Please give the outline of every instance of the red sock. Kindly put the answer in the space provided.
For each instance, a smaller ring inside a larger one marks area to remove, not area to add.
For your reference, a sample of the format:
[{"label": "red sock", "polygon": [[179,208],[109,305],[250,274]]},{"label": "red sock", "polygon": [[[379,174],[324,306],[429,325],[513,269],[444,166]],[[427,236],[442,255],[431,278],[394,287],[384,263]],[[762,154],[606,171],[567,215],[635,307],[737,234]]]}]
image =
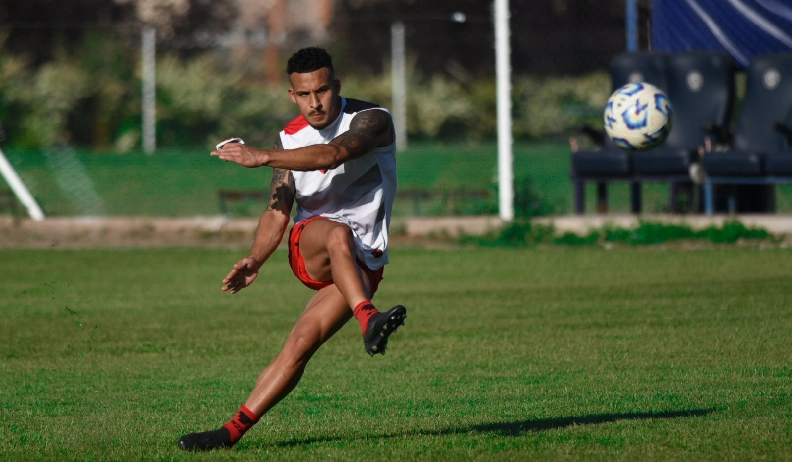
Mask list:
[{"label": "red sock", "polygon": [[231,444],[234,444],[240,440],[245,433],[247,431],[258,422],[259,417],[246,407],[247,406],[242,405],[237,415],[222,427],[227,429],[231,436]]},{"label": "red sock", "polygon": [[362,302],[355,307],[353,311],[353,314],[360,324],[363,332],[365,335],[368,324],[369,319],[375,314],[379,312],[369,300]]}]

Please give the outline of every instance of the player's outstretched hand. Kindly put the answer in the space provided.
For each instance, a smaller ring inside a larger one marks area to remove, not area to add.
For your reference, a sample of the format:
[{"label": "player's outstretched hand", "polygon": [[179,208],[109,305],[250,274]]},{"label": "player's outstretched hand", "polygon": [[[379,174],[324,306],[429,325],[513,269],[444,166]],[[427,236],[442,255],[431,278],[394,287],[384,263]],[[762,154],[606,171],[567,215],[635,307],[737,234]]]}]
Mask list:
[{"label": "player's outstretched hand", "polygon": [[234,294],[253,283],[253,281],[257,278],[260,265],[251,257],[245,257],[237,262],[229,274],[223,280],[224,287],[221,290]]},{"label": "player's outstretched hand", "polygon": [[255,149],[251,148],[244,144],[235,142],[231,142],[222,146],[221,148],[211,152],[211,155],[225,161],[233,162],[245,167],[254,168],[262,166]]}]

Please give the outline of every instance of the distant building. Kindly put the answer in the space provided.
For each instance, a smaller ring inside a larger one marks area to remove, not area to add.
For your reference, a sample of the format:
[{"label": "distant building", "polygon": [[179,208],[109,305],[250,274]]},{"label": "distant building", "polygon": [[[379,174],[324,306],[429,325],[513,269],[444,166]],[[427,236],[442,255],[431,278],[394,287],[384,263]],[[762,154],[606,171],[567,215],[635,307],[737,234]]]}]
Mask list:
[{"label": "distant building", "polygon": [[329,27],[334,17],[333,0],[237,0],[239,5],[239,18],[232,34],[232,46],[235,58],[259,61],[253,63],[252,69],[262,72],[269,83],[277,83],[283,76],[282,54],[284,47],[294,48],[310,44],[321,44],[327,41],[329,36]]},{"label": "distant building", "polygon": [[[364,72],[383,72],[390,55],[390,26],[397,20],[406,25],[406,45],[408,54],[423,74],[440,72],[457,75],[491,73],[494,68],[494,34],[492,22],[492,0],[237,0],[240,14],[231,36],[234,59],[248,59],[252,72],[266,77],[270,83],[283,80],[283,60],[300,46],[317,45],[329,47],[337,60]],[[515,73],[541,75],[578,74],[607,68],[611,58],[626,47],[624,0],[510,0],[512,42],[512,66]],[[648,24],[649,1],[639,0],[642,22]],[[644,27],[640,47],[649,47]]]}]

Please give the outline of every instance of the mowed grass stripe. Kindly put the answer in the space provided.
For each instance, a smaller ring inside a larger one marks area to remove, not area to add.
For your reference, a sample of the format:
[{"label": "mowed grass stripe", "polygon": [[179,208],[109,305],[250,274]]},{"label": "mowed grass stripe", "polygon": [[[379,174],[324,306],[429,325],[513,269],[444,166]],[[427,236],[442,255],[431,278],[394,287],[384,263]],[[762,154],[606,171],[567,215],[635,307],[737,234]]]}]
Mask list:
[{"label": "mowed grass stripe", "polygon": [[403,302],[409,309],[407,325],[393,338],[387,356],[371,359],[364,353],[358,326],[351,323],[317,353],[297,390],[269,414],[234,450],[199,456],[180,453],[174,443],[182,433],[222,425],[245,398],[260,371],[277,352],[311,294],[290,276],[284,252],[277,252],[254,286],[234,297],[220,293],[220,280],[243,251],[220,249],[85,250],[0,250],[0,371],[0,460],[185,460],[189,459],[280,460],[440,460],[785,458],[792,441],[792,369],[790,290],[792,250],[725,247],[691,251],[672,249],[480,249],[442,250],[394,249],[377,302],[382,308]]}]

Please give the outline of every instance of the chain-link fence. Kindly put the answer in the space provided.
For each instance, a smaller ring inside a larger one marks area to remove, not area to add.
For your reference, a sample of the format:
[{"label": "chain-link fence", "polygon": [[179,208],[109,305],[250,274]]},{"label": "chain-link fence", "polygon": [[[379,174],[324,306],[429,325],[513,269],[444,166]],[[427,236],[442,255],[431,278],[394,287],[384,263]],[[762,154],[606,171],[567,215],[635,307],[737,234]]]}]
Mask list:
[{"label": "chain-link fence", "polygon": [[[496,135],[495,68],[493,9],[492,1],[336,0],[221,0],[206,3],[195,0],[76,0],[60,2],[51,9],[45,0],[29,0],[0,7],[0,116],[3,149],[21,153],[31,150],[50,153],[44,166],[73,165],[72,147],[101,154],[142,152],[149,141],[158,151],[180,149],[205,151],[217,141],[230,135],[243,136],[250,144],[270,146],[281,127],[297,114],[287,97],[286,59],[297,49],[311,44],[326,47],[334,57],[344,94],[392,107],[394,24],[403,27],[406,99],[405,122],[409,142],[492,142]],[[627,0],[510,0],[514,138],[518,142],[562,141],[581,123],[598,121],[610,89],[607,68],[611,57],[627,48]],[[640,0],[635,18],[638,47],[648,48],[649,0]],[[146,53],[143,39],[145,27],[156,32],[155,48]],[[144,86],[152,82],[154,105],[147,106]],[[145,130],[147,115],[153,117],[153,130]],[[102,207],[102,213],[119,213]]]},{"label": "chain-link fence", "polygon": [[[284,60],[301,45],[316,44],[327,47],[333,54],[347,93],[391,105],[391,76],[392,24],[404,24],[407,65],[408,133],[417,139],[448,138],[488,139],[494,137],[494,38],[491,1],[325,1],[329,9],[307,24],[301,17],[317,8],[300,8],[301,1],[225,1],[205,14],[222,14],[218,21],[226,27],[191,26],[173,11],[174,21],[149,27],[157,31],[156,68],[157,146],[204,145],[230,131],[243,132],[257,142],[271,142],[272,134],[293,114],[285,97]],[[90,13],[84,0],[74,14],[37,20],[18,5],[6,12],[0,40],[5,40],[0,56],[0,113],[6,144],[17,148],[46,147],[63,142],[110,151],[125,151],[142,148],[143,77],[142,24],[122,10],[128,2],[117,0],[114,7]],[[515,87],[516,139],[535,139],[564,132],[572,123],[542,112],[561,109],[574,119],[599,106],[608,88],[601,83],[610,58],[625,48],[625,1],[553,0],[511,0],[512,59]],[[190,6],[181,15],[191,19],[201,12],[201,2],[172,2]],[[259,22],[234,16],[259,11]],[[555,127],[538,122],[555,118]]]}]

